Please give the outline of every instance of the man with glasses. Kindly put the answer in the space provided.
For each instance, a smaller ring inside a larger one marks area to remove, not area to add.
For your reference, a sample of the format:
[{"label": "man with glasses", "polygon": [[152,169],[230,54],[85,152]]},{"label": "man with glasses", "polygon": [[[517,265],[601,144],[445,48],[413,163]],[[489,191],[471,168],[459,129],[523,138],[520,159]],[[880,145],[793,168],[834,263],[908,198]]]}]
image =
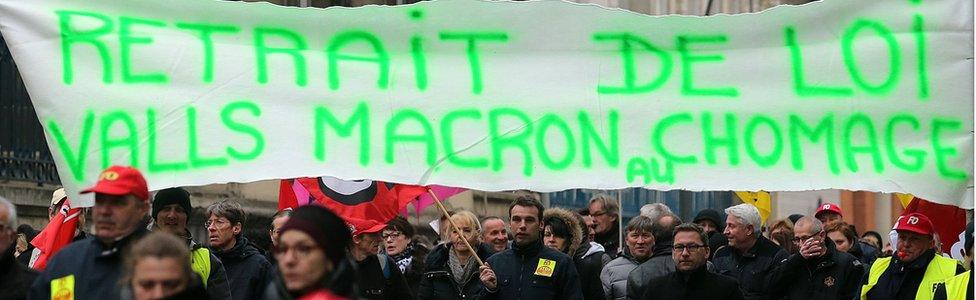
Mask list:
[{"label": "man with glasses", "polygon": [[943,288],[947,280],[958,274],[966,272],[960,263],[954,259],[941,256],[935,252],[934,227],[928,217],[919,213],[912,213],[899,217],[894,228],[898,235],[897,242],[897,252],[892,257],[878,258],[871,267],[867,283],[861,288],[861,299],[891,299],[895,300],[906,299],[933,299],[933,294],[935,290]]},{"label": "man with glasses", "polygon": [[831,240],[827,238],[821,221],[814,217],[806,216],[797,220],[794,229],[793,243],[797,245],[799,252],[791,255],[776,268],[769,277],[774,289],[774,295],[778,295],[784,299],[853,299],[857,297],[857,292],[864,273],[863,266],[858,259],[846,252],[837,250]]},{"label": "man with glasses", "polygon": [[589,215],[593,220],[596,225],[594,241],[602,245],[606,253],[612,258],[616,258],[618,251],[620,241],[618,220],[619,216],[619,208],[616,200],[607,195],[597,195],[590,200],[589,207]]},{"label": "man with glasses", "polygon": [[672,257],[675,267],[675,271],[665,276],[652,279],[648,284],[640,299],[707,299],[711,300],[732,299],[744,299],[735,279],[708,271],[706,265],[710,250],[707,244],[707,235],[702,227],[693,223],[680,224],[675,228],[673,238]]},{"label": "man with glasses", "polygon": [[260,299],[265,288],[272,278],[273,270],[271,264],[258,248],[251,244],[243,234],[243,226],[246,216],[239,203],[228,200],[223,200],[208,207],[207,212],[208,218],[206,225],[211,250],[224,263],[233,300]]}]

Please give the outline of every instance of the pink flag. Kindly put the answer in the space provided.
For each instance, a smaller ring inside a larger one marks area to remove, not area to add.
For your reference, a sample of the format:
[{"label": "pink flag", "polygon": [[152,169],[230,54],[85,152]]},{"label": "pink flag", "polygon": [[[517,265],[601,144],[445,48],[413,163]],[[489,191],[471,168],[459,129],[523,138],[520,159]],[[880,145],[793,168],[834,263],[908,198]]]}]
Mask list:
[{"label": "pink flag", "polygon": [[[427,186],[441,201],[443,201],[452,196],[468,190],[463,188],[436,185]],[[434,198],[428,193],[424,193],[418,197],[418,199],[414,201],[415,210],[418,215],[426,208],[434,204]],[[406,208],[401,211],[401,215],[406,216],[408,215]]]}]

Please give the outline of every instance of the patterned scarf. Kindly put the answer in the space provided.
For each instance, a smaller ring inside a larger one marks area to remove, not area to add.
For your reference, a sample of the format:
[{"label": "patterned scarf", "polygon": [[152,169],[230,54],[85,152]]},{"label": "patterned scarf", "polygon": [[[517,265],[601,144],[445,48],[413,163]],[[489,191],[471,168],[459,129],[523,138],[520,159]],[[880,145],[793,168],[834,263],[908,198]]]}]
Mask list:
[{"label": "patterned scarf", "polygon": [[413,253],[415,249],[415,240],[408,243],[405,249],[396,255],[392,255],[391,258],[395,261],[401,272],[401,273],[405,272],[411,263],[413,258]]},{"label": "patterned scarf", "polygon": [[478,271],[478,267],[477,263],[473,257],[469,257],[467,263],[463,267],[460,261],[454,250],[449,250],[449,260],[448,264],[451,269],[455,282],[460,286],[464,286],[471,277],[471,275]]}]

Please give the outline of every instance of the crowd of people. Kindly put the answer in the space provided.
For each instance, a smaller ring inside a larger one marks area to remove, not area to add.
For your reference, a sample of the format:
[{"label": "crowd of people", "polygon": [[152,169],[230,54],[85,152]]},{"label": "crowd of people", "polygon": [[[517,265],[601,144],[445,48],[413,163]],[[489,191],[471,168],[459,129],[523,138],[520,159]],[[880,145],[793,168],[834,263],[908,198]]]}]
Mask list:
[{"label": "crowd of people", "polygon": [[[8,200],[0,199],[0,299],[532,299],[622,300],[627,299],[972,299],[972,222],[965,237],[965,263],[940,255],[936,231],[928,217],[913,212],[897,219],[890,244],[875,232],[858,233],[852,225],[844,223],[840,206],[826,203],[811,215],[795,215],[763,225],[758,209],[750,204],[734,205],[721,212],[709,209],[699,211],[693,220],[684,221],[664,204],[650,204],[622,227],[616,199],[601,194],[592,199],[587,208],[577,211],[547,207],[531,195],[520,196],[509,205],[508,215],[479,217],[470,211],[458,210],[440,220],[438,237],[428,242],[408,220],[398,217],[387,222],[342,218],[323,206],[309,205],[280,211],[272,217],[267,233],[273,243],[270,249],[259,248],[244,235],[247,213],[236,201],[224,200],[206,207],[207,240],[201,244],[186,227],[193,208],[190,193],[181,188],[163,189],[151,197],[144,177],[134,168],[115,166],[105,170],[97,183],[82,193],[94,193],[92,235],[80,229],[71,242],[50,259],[41,272],[30,268],[38,250],[18,243],[17,210]],[[67,197],[61,189],[52,196],[52,210],[56,210]]]}]

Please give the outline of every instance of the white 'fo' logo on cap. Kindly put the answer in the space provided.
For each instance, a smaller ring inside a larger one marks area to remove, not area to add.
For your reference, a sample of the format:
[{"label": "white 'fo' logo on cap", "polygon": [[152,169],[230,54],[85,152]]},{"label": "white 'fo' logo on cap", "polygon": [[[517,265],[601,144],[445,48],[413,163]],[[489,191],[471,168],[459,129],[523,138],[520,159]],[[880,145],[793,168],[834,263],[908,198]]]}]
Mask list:
[{"label": "white 'fo' logo on cap", "polygon": [[825,210],[827,210],[831,208],[831,205],[830,204],[827,204],[823,205],[822,209]]},{"label": "white 'fo' logo on cap", "polygon": [[919,219],[918,217],[912,216],[911,218],[910,216],[907,222],[910,224],[914,225],[918,223]]}]

